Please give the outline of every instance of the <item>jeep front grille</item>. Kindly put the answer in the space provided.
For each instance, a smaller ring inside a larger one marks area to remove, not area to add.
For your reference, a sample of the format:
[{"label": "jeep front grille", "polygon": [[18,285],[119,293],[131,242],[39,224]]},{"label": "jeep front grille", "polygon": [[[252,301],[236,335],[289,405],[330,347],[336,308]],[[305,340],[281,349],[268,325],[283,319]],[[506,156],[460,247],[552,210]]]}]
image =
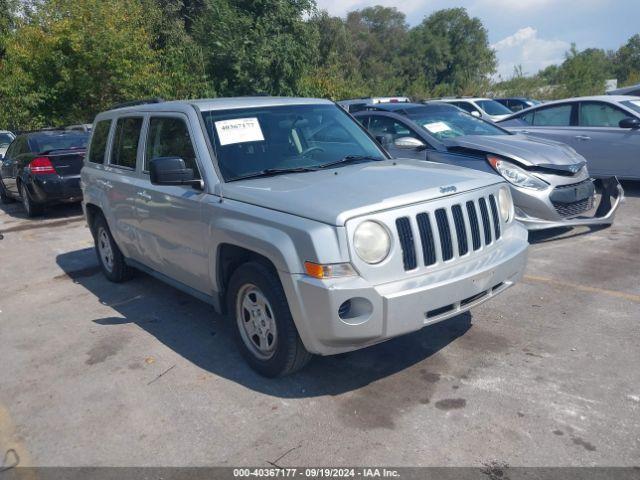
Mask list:
[{"label": "jeep front grille", "polygon": [[483,245],[488,246],[501,237],[500,217],[495,196],[491,194],[484,197],[432,211],[421,212],[416,215],[415,222],[418,235],[414,235],[411,218],[407,216],[397,218],[395,222],[402,254],[404,269],[408,271],[418,267],[418,257],[417,252],[421,250],[424,266],[429,267],[439,262],[445,262],[469,254],[471,248],[475,251],[480,250]]}]

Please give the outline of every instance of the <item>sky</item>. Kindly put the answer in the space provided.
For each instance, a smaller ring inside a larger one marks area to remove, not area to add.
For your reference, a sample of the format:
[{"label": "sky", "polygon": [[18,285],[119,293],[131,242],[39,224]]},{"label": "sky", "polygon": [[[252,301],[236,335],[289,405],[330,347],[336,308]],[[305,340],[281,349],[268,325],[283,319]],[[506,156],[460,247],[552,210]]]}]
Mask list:
[{"label": "sky", "polygon": [[424,17],[442,8],[465,7],[471,16],[480,18],[488,31],[490,44],[496,51],[499,63],[497,74],[505,78],[510,78],[516,65],[522,65],[525,74],[533,74],[549,65],[561,63],[572,42],[581,50],[592,47],[616,50],[633,35],[640,32],[640,0],[459,0],[454,2],[442,0],[335,0],[317,0],[319,8],[328,10],[333,15],[344,16],[348,11],[374,5],[395,7],[406,14],[408,23],[412,26],[421,22]]}]

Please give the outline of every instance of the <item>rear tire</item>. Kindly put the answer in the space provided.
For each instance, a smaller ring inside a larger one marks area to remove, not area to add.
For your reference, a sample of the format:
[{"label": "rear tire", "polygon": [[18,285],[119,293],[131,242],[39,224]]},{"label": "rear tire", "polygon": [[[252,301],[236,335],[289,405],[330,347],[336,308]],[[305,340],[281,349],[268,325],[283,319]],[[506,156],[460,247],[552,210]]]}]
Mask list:
[{"label": "rear tire", "polygon": [[267,377],[285,376],[300,370],[311,360],[312,356],[303,345],[291,315],[286,297],[279,279],[273,270],[258,262],[249,262],[239,267],[232,275],[227,292],[227,300],[228,310],[235,323],[234,331],[237,343],[244,358],[254,370]]},{"label": "rear tire", "polygon": [[27,217],[32,218],[43,215],[44,211],[44,205],[35,203],[32,198],[28,190],[24,185],[20,184],[19,188],[20,194],[22,198],[22,205],[25,210]]},{"label": "rear tire", "polygon": [[133,271],[126,263],[123,255],[115,242],[105,219],[101,214],[95,218],[92,230],[94,236],[96,253],[102,270],[107,279],[115,283],[120,283],[131,278]]},{"label": "rear tire", "polygon": [[3,204],[9,204],[15,202],[15,200],[11,197],[8,194],[1,179],[0,180],[0,202]]}]

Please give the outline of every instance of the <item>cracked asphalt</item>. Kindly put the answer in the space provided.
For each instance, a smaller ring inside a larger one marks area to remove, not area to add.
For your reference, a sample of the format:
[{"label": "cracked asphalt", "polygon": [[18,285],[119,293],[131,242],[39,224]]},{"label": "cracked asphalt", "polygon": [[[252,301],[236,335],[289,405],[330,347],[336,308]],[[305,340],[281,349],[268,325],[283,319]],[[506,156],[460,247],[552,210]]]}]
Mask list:
[{"label": "cracked asphalt", "polygon": [[77,206],[55,207],[42,219],[26,220],[18,203],[0,207],[0,363],[0,458],[24,466],[330,466],[479,466],[490,464],[517,466],[633,466],[640,456],[640,183],[626,183],[627,197],[612,228],[594,231],[583,228],[534,235],[525,281],[467,314],[371,348],[334,357],[316,358],[303,373],[273,381],[254,374],[244,363],[232,343],[229,326],[205,304],[141,273],[126,284],[112,285],[100,274],[88,230]]}]

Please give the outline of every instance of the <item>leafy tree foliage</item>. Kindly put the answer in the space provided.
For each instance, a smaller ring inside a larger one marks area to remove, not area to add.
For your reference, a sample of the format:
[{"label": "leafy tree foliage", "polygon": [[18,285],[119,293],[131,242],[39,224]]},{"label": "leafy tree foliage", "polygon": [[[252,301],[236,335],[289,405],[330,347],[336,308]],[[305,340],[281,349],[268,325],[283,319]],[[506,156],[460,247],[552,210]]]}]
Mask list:
[{"label": "leafy tree foliage", "polygon": [[[117,101],[154,96],[188,95],[193,93],[184,89],[184,85],[198,84],[198,77],[190,71],[184,71],[184,62],[177,60],[170,50],[166,57],[153,48],[157,14],[155,10],[143,9],[141,3],[133,0],[49,0],[34,12],[32,18],[18,21],[18,30],[7,43],[6,57],[0,66],[0,75],[4,80],[0,85],[0,99],[5,107],[1,112],[3,124],[25,128],[91,121],[94,114]],[[172,68],[170,72],[163,71],[166,66]]]},{"label": "leafy tree foliage", "polygon": [[579,52],[573,44],[561,68],[559,79],[563,86],[562,94],[569,97],[574,96],[591,95],[603,93],[604,89],[605,80],[612,75],[612,66],[611,59],[604,50],[598,49],[589,49]]},{"label": "leafy tree foliage", "polygon": [[495,53],[489,46],[487,31],[479,19],[469,17],[465,9],[461,8],[438,10],[410,32],[409,53],[407,60],[416,68],[407,68],[409,75],[415,82],[423,83],[425,91],[432,91],[434,95],[453,94],[473,94],[487,86],[488,77],[495,71],[496,63]]},{"label": "leafy tree foliage", "polygon": [[636,34],[629,39],[627,43],[620,48],[616,53],[614,59],[614,65],[618,80],[623,85],[628,85],[640,83],[640,34]]},{"label": "leafy tree foliage", "polygon": [[349,12],[343,19],[318,10],[314,0],[0,0],[0,128],[12,127],[18,129],[91,121],[95,114],[117,102],[148,97],[179,98],[257,94],[321,96],[333,99],[401,94],[422,98],[451,94],[494,94],[525,95],[540,98],[602,93],[605,79],[617,76],[622,85],[640,81],[640,34],[633,37],[615,53],[591,48],[580,52],[573,46],[562,64],[550,66],[532,76],[525,76],[517,67],[511,80],[492,85],[491,76],[495,71],[496,59],[483,24],[461,7],[436,11],[411,29],[403,13],[395,8],[376,6]]},{"label": "leafy tree foliage", "polygon": [[303,17],[313,12],[314,4],[311,0],[207,0],[203,10],[193,27],[193,36],[205,53],[206,70],[214,85],[215,91],[222,95],[244,95],[260,93],[269,93],[279,95],[292,95],[296,93],[299,80],[312,63],[317,43],[317,33]]}]

